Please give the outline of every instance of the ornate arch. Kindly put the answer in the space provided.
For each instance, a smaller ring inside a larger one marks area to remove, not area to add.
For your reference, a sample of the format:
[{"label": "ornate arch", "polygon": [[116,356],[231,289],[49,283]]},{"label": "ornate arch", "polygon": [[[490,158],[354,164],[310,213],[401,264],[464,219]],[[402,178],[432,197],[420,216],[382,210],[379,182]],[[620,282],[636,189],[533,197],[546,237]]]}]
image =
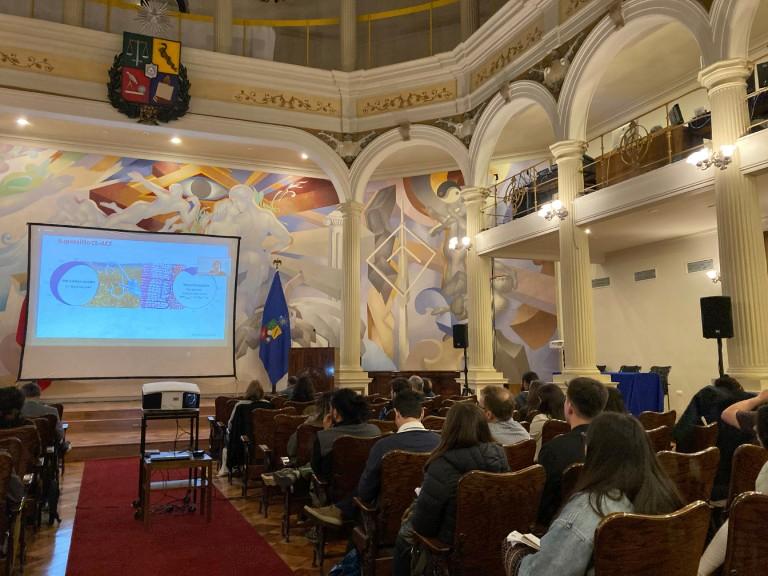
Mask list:
[{"label": "ornate arch", "polygon": [[747,59],[749,52],[750,34],[755,17],[760,5],[761,0],[715,0],[711,10],[711,19],[715,45],[719,58],[723,60],[738,58]]}]

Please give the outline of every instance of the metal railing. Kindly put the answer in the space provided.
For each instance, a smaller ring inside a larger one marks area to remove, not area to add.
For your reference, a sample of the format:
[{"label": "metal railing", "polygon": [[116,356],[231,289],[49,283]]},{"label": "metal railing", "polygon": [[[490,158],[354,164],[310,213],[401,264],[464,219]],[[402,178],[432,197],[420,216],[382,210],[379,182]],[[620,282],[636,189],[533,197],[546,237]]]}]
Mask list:
[{"label": "metal railing", "polygon": [[749,111],[750,128],[750,132],[756,132],[768,128],[768,86],[758,89],[747,95],[747,103]]}]

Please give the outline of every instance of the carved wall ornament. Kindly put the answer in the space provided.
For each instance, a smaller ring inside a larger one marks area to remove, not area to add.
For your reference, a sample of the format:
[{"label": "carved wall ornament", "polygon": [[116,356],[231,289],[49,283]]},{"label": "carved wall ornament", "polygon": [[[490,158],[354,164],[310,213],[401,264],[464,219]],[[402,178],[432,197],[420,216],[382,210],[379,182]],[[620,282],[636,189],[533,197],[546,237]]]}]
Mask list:
[{"label": "carved wall ornament", "polygon": [[647,155],[653,136],[649,135],[648,130],[633,119],[624,132],[620,142],[620,156],[623,163],[629,166],[638,167]]},{"label": "carved wall ornament", "polygon": [[541,21],[537,21],[508,43],[499,51],[486,60],[472,75],[471,88],[475,90],[502,70],[519,56],[530,48],[540,40],[544,33],[544,26]]},{"label": "carved wall ornament", "polygon": [[585,6],[593,0],[560,0],[560,23],[564,22],[573,16]]},{"label": "carved wall ornament", "polygon": [[379,135],[387,131],[387,129],[380,129],[366,132],[352,133],[343,133],[324,131],[318,131],[308,130],[332,148],[344,161],[349,167],[351,165],[364,148],[368,145]]},{"label": "carved wall ornament", "polygon": [[477,121],[487,106],[490,98],[471,110],[464,113],[442,118],[436,119],[426,123],[444,130],[462,141],[468,148],[477,125]]},{"label": "carved wall ornament", "polygon": [[416,89],[412,91],[407,91],[381,96],[377,96],[359,100],[357,104],[358,116],[365,116],[405,109],[456,99],[456,84],[454,80],[443,84]]},{"label": "carved wall ornament", "polygon": [[26,57],[20,57],[16,52],[6,52],[0,51],[0,64],[9,64],[14,67],[52,73],[54,71],[54,67],[48,60],[48,58],[40,58],[30,55]]},{"label": "carved wall ornament", "polygon": [[237,103],[283,109],[295,111],[329,115],[333,116],[338,115],[339,111],[338,105],[331,100],[320,99],[320,98],[288,93],[275,93],[271,91],[256,88],[252,89],[242,89],[233,97]]}]

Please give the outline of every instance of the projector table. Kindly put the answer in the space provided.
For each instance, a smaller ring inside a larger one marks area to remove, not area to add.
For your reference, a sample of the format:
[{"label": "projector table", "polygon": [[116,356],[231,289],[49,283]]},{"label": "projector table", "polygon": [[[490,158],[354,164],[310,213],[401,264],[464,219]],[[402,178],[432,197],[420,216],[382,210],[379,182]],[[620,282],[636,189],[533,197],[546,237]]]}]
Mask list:
[{"label": "projector table", "polygon": [[150,456],[143,457],[141,462],[143,483],[141,501],[141,509],[145,528],[149,528],[151,515],[151,500],[150,495],[154,485],[151,481],[152,473],[158,471],[189,470],[189,480],[159,482],[154,483],[160,488],[173,488],[187,486],[191,488],[193,495],[193,502],[197,502],[197,491],[199,486],[201,490],[199,505],[200,515],[205,514],[207,523],[211,520],[213,494],[212,492],[213,459],[206,453],[203,457],[193,458],[153,460]]}]

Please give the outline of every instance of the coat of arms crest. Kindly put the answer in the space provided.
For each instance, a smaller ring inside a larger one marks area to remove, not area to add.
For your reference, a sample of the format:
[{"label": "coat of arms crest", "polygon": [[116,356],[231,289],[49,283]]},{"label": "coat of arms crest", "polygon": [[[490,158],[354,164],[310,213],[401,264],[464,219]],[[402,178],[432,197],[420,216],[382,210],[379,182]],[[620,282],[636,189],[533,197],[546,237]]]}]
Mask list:
[{"label": "coat of arms crest", "polygon": [[181,42],[132,33],[125,32],[123,36],[123,51],[116,56],[109,72],[110,80],[108,84],[109,98],[113,106],[131,118],[138,118],[141,123],[155,124],[177,119],[188,112],[190,97],[190,84],[187,78],[186,68],[181,64]]}]

